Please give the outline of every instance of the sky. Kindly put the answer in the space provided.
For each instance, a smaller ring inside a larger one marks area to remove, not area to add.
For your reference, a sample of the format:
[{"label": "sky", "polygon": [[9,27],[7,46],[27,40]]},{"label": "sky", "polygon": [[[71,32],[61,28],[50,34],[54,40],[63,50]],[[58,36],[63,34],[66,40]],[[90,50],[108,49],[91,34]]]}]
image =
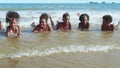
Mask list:
[{"label": "sky", "polygon": [[120,0],[0,0],[0,3],[87,3],[91,1],[94,2],[99,2],[100,3],[104,1],[104,2],[111,3],[111,2],[120,3]]}]

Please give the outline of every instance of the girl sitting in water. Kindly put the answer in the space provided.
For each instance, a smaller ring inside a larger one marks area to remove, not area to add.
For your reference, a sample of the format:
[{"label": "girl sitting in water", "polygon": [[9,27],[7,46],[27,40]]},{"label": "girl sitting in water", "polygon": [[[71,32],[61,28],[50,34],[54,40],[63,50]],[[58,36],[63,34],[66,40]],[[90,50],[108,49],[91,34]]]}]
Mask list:
[{"label": "girl sitting in water", "polygon": [[13,34],[13,35],[17,35],[17,37],[20,37],[21,35],[21,29],[18,23],[18,21],[20,17],[20,16],[17,12],[13,11],[8,11],[6,17],[6,22],[9,24],[6,29],[6,37],[8,37]]},{"label": "girl sitting in water", "polygon": [[47,22],[48,20],[48,14],[46,13],[44,13],[40,16],[39,23],[36,27],[34,23],[31,24],[33,24],[35,28],[34,27],[33,32],[46,31],[51,31],[51,30]]},{"label": "girl sitting in water", "polygon": [[89,28],[89,18],[88,14],[80,14],[82,15],[78,14],[79,16],[80,23],[79,24],[78,29],[83,30],[88,30]]},{"label": "girl sitting in water", "polygon": [[68,13],[64,13],[63,15],[63,19],[62,17],[63,22],[58,22],[56,26],[54,26],[54,22],[53,22],[51,17],[50,16],[51,24],[52,26],[56,28],[53,29],[63,31],[67,31],[71,30],[71,24],[69,20],[70,20],[70,15]]}]

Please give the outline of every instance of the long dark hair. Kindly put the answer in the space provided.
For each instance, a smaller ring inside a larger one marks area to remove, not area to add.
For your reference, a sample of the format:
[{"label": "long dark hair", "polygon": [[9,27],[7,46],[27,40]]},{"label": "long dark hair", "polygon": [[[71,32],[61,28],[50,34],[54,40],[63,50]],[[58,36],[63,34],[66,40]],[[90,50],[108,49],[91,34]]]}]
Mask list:
[{"label": "long dark hair", "polygon": [[11,18],[16,18],[17,20],[18,21],[20,17],[20,16],[17,12],[13,11],[8,11],[6,15],[6,21],[7,23],[11,21]]},{"label": "long dark hair", "polygon": [[64,13],[62,19],[62,20],[68,16],[70,17],[69,13]]},{"label": "long dark hair", "polygon": [[41,23],[41,19],[44,18],[45,18],[46,22],[48,21],[48,14],[47,13],[43,13],[40,17],[39,19],[39,23]]},{"label": "long dark hair", "polygon": [[103,20],[108,21],[110,24],[112,21],[112,16],[110,15],[104,15],[103,18]]},{"label": "long dark hair", "polygon": [[87,14],[81,14],[79,18],[80,21],[83,21],[86,15],[88,22],[89,20],[89,15]]}]

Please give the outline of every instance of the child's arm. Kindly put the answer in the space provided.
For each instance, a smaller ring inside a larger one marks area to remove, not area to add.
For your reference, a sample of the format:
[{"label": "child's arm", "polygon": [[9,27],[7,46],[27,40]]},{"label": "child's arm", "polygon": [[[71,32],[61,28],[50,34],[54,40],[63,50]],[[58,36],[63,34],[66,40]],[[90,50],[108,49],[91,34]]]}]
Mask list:
[{"label": "child's arm", "polygon": [[19,25],[18,28],[18,32],[17,36],[20,37],[21,37],[22,33],[21,31],[21,27]]},{"label": "child's arm", "polygon": [[54,27],[54,23],[51,16],[48,14],[49,17],[51,22],[51,26]]},{"label": "child's arm", "polygon": [[77,13],[77,16],[80,16],[80,13]]},{"label": "child's arm", "polygon": [[6,29],[6,37],[9,37],[10,35],[10,29],[9,25]]},{"label": "child's arm", "polygon": [[37,31],[38,33],[38,24],[33,30],[32,32],[36,33]]},{"label": "child's arm", "polygon": [[51,26],[54,27],[54,23],[51,17],[50,16]]},{"label": "child's arm", "polygon": [[69,22],[70,29],[71,31],[71,24]]},{"label": "child's arm", "polygon": [[50,27],[48,26],[50,25],[47,25],[48,29],[48,31],[51,31]]},{"label": "child's arm", "polygon": [[31,25],[31,27],[34,27],[32,28],[36,27],[36,25],[34,21]]},{"label": "child's arm", "polygon": [[115,27],[116,31],[118,29],[120,29],[120,20],[117,25]]},{"label": "child's arm", "polygon": [[88,22],[87,27],[88,25],[87,30],[89,30],[89,28],[90,24]]},{"label": "child's arm", "polygon": [[80,22],[78,25],[78,29],[80,29]]},{"label": "child's arm", "polygon": [[56,29],[53,21],[51,16],[49,15],[50,20],[52,28],[53,29],[55,30]]},{"label": "child's arm", "polygon": [[3,29],[3,25],[1,21],[0,22],[0,33]]}]

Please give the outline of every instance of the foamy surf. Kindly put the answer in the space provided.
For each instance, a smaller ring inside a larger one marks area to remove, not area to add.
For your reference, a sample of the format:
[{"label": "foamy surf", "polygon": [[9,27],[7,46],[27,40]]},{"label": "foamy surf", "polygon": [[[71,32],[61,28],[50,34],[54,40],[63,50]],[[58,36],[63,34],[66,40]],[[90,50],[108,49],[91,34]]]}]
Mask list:
[{"label": "foamy surf", "polygon": [[25,51],[22,50],[16,53],[8,54],[3,54],[5,55],[1,54],[0,57],[1,58],[17,58],[26,57],[41,56],[46,56],[54,54],[67,53],[83,53],[98,52],[105,52],[106,53],[110,51],[108,50],[112,50],[115,49],[119,50],[120,48],[113,46],[109,45],[105,46],[86,46],[80,45],[82,46],[66,46],[62,47],[60,46],[46,49],[42,51],[38,49],[33,49],[23,50]]},{"label": "foamy surf", "polygon": [[[119,21],[120,15],[119,17],[120,12],[116,11],[112,12],[108,11],[99,11],[99,13],[96,9],[96,11],[90,10],[86,11],[81,9],[82,10],[76,9],[75,11],[71,11],[61,10],[62,11],[54,10],[55,11],[51,10],[47,11],[48,10],[44,11],[41,10],[35,11],[36,10],[32,11],[31,10],[25,11],[17,11],[20,15],[21,17],[19,22],[20,26],[25,28],[29,28],[32,26],[30,26],[32,22],[36,22],[38,25],[39,21],[39,18],[42,13],[46,13],[50,14],[55,24],[58,22],[56,21],[62,21],[62,15],[67,12],[70,14],[70,19],[71,25],[76,25],[77,28],[78,26],[79,21],[80,23],[79,18],[79,16],[78,18],[77,13],[82,13],[80,14],[87,13],[90,17],[90,22],[89,20],[91,26],[92,25],[97,24],[101,25],[102,23],[102,17],[105,15],[110,14],[113,18],[112,24],[113,22],[115,26],[116,25],[117,25],[120,20]],[[5,19],[7,11],[1,11],[0,10],[1,14],[0,20],[3,22],[4,28],[6,28],[6,23]],[[48,22],[50,26],[50,19]]]}]

